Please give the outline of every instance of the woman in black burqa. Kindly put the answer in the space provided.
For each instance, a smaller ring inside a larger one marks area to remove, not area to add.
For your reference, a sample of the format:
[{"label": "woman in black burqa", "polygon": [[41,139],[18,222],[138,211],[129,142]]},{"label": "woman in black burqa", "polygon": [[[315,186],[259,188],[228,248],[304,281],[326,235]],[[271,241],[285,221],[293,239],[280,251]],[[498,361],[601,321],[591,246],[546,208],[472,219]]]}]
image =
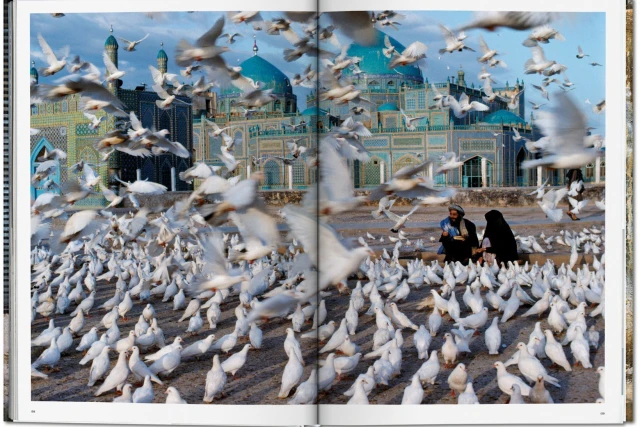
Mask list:
[{"label": "woman in black burqa", "polygon": [[484,252],[483,258],[492,264],[494,256],[499,264],[503,262],[506,264],[509,261],[517,261],[518,257],[516,240],[510,227],[503,217],[502,213],[496,210],[491,210],[484,215],[487,223],[479,252]]}]

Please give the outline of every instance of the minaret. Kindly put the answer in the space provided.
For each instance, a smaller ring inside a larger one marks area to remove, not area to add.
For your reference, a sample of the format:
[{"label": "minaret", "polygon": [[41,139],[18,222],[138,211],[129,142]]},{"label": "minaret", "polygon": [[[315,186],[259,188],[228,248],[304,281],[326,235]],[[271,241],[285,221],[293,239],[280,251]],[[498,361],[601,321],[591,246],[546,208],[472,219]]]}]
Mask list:
[{"label": "minaret", "polygon": [[462,69],[462,65],[460,65],[460,68],[458,72],[458,85],[465,86],[466,86],[465,79],[465,74],[463,70]]},{"label": "minaret", "polygon": [[[113,28],[111,25],[110,32],[110,36],[106,39],[105,44],[105,50],[107,54],[116,67],[118,66],[118,50],[119,46],[116,39],[113,35]],[[107,88],[113,93],[117,95],[116,93],[118,86],[118,82],[112,81],[107,84]]]},{"label": "minaret", "polygon": [[253,48],[254,56],[257,56],[258,54],[258,48],[256,39],[256,35],[254,35],[254,44]]},{"label": "minaret", "polygon": [[160,43],[161,48],[158,53],[157,56],[157,63],[158,69],[162,74],[167,73],[167,69],[168,57],[166,53],[163,48],[163,42]]},{"label": "minaret", "polygon": [[30,70],[30,75],[32,82],[33,80],[36,85],[38,82],[38,73],[35,67],[35,63],[33,60],[31,63],[32,66]]}]

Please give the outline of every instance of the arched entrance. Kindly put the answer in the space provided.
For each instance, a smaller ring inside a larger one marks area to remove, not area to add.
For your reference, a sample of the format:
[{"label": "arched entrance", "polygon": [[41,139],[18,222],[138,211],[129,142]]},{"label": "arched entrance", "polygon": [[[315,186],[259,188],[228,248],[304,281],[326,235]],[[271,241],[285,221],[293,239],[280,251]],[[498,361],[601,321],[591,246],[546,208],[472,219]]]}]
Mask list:
[{"label": "arched entrance", "polygon": [[361,187],[360,182],[361,184],[361,171],[362,167],[361,166],[361,162],[358,160],[354,160],[353,165],[353,176],[354,188],[359,188]]},{"label": "arched entrance", "polygon": [[281,178],[281,165],[275,160],[271,159],[264,162],[264,185],[267,189],[271,189],[276,188],[280,186],[282,181]]},{"label": "arched entrance", "polygon": [[167,188],[167,191],[172,191],[171,180],[172,182],[171,171],[172,166],[169,159],[165,158],[160,169],[160,181],[159,183]]},{"label": "arched entrance", "polygon": [[380,162],[382,161],[379,157],[373,156],[364,166],[364,186],[376,186],[380,184]]},{"label": "arched entrance", "polygon": [[[475,156],[463,163],[462,168],[462,187],[482,187],[482,156]],[[486,179],[487,186],[490,186],[493,181],[493,163],[487,160],[486,163],[487,174]]]},{"label": "arched entrance", "polygon": [[[52,151],[54,148],[50,142],[43,137],[36,145],[30,156],[31,174],[32,176],[40,164],[37,160],[39,157],[43,156]],[[47,192],[42,186],[46,180],[44,180],[34,185],[32,184],[30,188],[32,198],[35,199],[41,194]],[[57,166],[55,173],[51,177],[56,184],[60,185],[60,165]]]},{"label": "arched entrance", "polygon": [[516,160],[516,186],[523,186],[527,185],[527,181],[528,175],[527,170],[522,168],[522,164],[526,159],[526,154],[524,148],[521,148],[518,153]]}]

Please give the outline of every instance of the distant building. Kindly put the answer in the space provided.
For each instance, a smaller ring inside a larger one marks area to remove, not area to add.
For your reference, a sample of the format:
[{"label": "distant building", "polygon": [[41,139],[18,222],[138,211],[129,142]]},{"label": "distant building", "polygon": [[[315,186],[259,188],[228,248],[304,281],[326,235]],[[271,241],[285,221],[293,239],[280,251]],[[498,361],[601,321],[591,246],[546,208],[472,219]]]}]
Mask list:
[{"label": "distant building", "polygon": [[[213,165],[224,165],[218,156],[221,152],[222,138],[209,135],[211,128],[206,121],[214,122],[221,127],[233,126],[226,132],[237,141],[234,150],[234,157],[241,163],[232,175],[245,176],[260,169],[266,175],[261,189],[281,189],[291,187],[297,189],[303,189],[316,182],[316,169],[307,167],[305,161],[307,154],[303,154],[292,166],[292,180],[290,184],[288,169],[281,161],[273,157],[278,156],[292,158],[286,145],[287,140],[295,139],[299,145],[311,147],[316,145],[316,125],[323,132],[330,126],[329,117],[313,108],[309,108],[300,113],[297,109],[297,97],[294,93],[289,78],[275,66],[260,56],[257,42],[254,42],[253,55],[240,64],[244,76],[263,83],[265,89],[273,89],[273,93],[278,99],[259,109],[259,112],[246,116],[236,104],[243,92],[230,84],[221,87],[217,95],[215,112],[203,111],[194,117],[193,128],[193,138],[197,161]],[[303,124],[294,130],[285,126]]]},{"label": "distant building", "polygon": [[[372,45],[364,46],[352,43],[347,52],[348,56],[361,58],[357,75],[350,69],[344,71],[361,92],[362,97],[373,103],[362,105],[369,110],[370,116],[357,116],[356,120],[363,121],[371,130],[373,137],[363,138],[364,145],[373,155],[367,163],[355,161],[351,167],[355,188],[369,187],[379,184],[381,179],[389,179],[391,175],[404,166],[417,164],[429,158],[437,163],[445,152],[454,152],[464,163],[461,168],[436,178],[437,182],[451,186],[478,187],[482,185],[481,166],[486,163],[487,186],[512,186],[533,185],[537,184],[537,171],[521,169],[521,162],[535,157],[527,150],[524,139],[514,140],[514,128],[525,138],[536,140],[541,136],[535,127],[525,120],[526,93],[521,93],[518,107],[511,111],[505,102],[499,99],[489,104],[489,110],[484,112],[473,111],[462,118],[456,118],[449,108],[439,109],[435,107],[433,86],[443,95],[451,95],[458,99],[465,92],[470,100],[484,103],[482,87],[468,82],[462,69],[442,82],[432,84],[424,77],[419,67],[411,65],[389,69],[390,58],[383,55],[385,33],[376,29],[376,38]],[[351,104],[337,105],[331,100],[319,101],[320,109],[341,121],[349,116]],[[507,81],[503,87],[493,87],[495,93],[507,97],[524,90],[524,82],[518,79],[512,87]],[[553,184],[564,183],[564,171],[543,171]],[[415,124],[416,130],[407,130],[400,109],[411,117],[423,117]],[[594,180],[596,165],[586,165],[583,171],[586,180]],[[406,48],[389,35],[390,42],[399,52]],[[306,98],[309,106],[317,101],[315,92]],[[604,160],[599,175],[604,178]]]},{"label": "distant building", "polygon": [[[103,184],[115,187],[120,186],[113,178],[114,174],[124,181],[134,181],[139,178],[163,184],[170,190],[189,190],[192,186],[178,179],[177,174],[192,165],[192,158],[180,158],[173,155],[152,156],[148,158],[133,157],[116,151],[110,157],[107,164],[102,164],[100,155],[93,147],[94,142],[118,126],[115,116],[108,115],[99,128],[94,130],[88,127],[89,122],[78,108],[79,95],[71,95],[58,102],[31,105],[31,127],[41,130],[38,134],[31,136],[31,167],[33,172],[38,166],[37,158],[45,152],[57,148],[67,152],[68,156],[61,164],[53,179],[60,184],[72,178],[66,168],[82,160],[94,165],[93,169],[103,178]],[[176,97],[188,104],[175,103],[167,110],[163,111],[156,106],[155,101],[160,99],[155,92],[147,90],[144,85],[131,89],[122,89],[122,80],[107,83],[107,88],[119,98],[126,106],[125,111],[134,111],[144,127],[169,130],[168,138],[185,146],[189,152],[193,153],[192,125],[193,121],[191,98],[184,96]],[[105,42],[105,51],[117,67],[119,43],[111,33]],[[156,59],[158,69],[166,73],[168,60],[166,52],[161,48]],[[91,196],[78,204],[83,205],[105,205],[103,196]],[[32,187],[31,194],[34,199],[43,190],[38,187]],[[33,65],[30,71],[31,78],[37,81],[39,76]],[[96,115],[100,117],[106,114],[101,110]]]}]

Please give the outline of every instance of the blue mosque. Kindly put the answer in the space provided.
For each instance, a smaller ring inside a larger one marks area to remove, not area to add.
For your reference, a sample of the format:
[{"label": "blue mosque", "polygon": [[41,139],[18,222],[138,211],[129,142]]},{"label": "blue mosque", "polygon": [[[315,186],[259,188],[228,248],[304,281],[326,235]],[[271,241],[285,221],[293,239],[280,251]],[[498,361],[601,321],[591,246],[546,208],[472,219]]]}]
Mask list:
[{"label": "blue mosque", "polygon": [[[94,142],[110,131],[123,125],[113,116],[107,115],[106,120],[96,129],[90,129],[88,120],[78,108],[80,94],[68,96],[59,102],[35,104],[31,106],[31,127],[41,130],[38,134],[31,136],[31,167],[34,172],[38,165],[37,158],[47,151],[58,148],[68,153],[67,160],[61,160],[61,166],[54,177],[56,183],[61,184],[72,178],[67,168],[81,160],[91,164],[93,169],[103,178],[103,184],[117,190],[120,184],[114,178],[132,182],[138,179],[146,179],[163,184],[171,191],[191,190],[192,186],[178,179],[178,173],[192,166],[192,158],[180,158],[170,154],[143,158],[135,157],[116,151],[110,157],[107,164],[101,163],[101,156],[93,147]],[[168,138],[185,146],[189,152],[193,152],[193,119],[191,99],[185,96],[176,97],[188,104],[173,103],[169,109],[163,111],[156,106],[155,101],[160,99],[154,91],[146,90],[146,86],[142,85],[132,89],[122,88],[122,81],[118,80],[108,83],[107,88],[124,103],[126,112],[134,111],[144,127],[169,130]],[[119,46],[115,37],[110,33],[104,44],[105,51],[117,68]],[[167,72],[168,56],[162,47],[155,58],[158,69],[162,72]],[[80,205],[100,206],[105,204],[104,198],[99,194],[80,201]],[[30,72],[32,81],[38,82],[38,73],[33,63]],[[42,188],[32,186],[31,195],[34,199],[42,192]],[[102,111],[98,111],[97,118],[106,114]]]},{"label": "blue mosque", "polygon": [[[441,110],[434,107],[434,85],[438,92],[457,97],[466,92],[471,101],[482,101],[483,92],[480,84],[467,83],[462,68],[443,82],[430,82],[418,66],[406,66],[388,69],[390,59],[382,55],[385,33],[377,30],[376,42],[372,46],[351,45],[346,55],[361,58],[359,74],[353,75],[351,70],[345,70],[364,97],[374,103],[368,108],[370,115],[355,118],[364,122],[374,135],[362,140],[372,156],[368,162],[353,161],[352,168],[354,188],[370,188],[389,178],[402,167],[417,164],[428,158],[438,163],[445,152],[455,152],[464,163],[462,168],[437,178],[437,184],[461,187],[482,187],[482,168],[486,171],[485,186],[521,186],[536,185],[539,171],[521,169],[520,163],[535,156],[526,149],[524,139],[514,139],[514,129],[523,137],[534,140],[542,136],[525,116],[526,92],[520,95],[519,107],[510,111],[505,101],[495,100],[484,113],[473,111],[463,118],[456,118],[448,108]],[[309,146],[348,116],[351,105],[336,105],[331,101],[318,101],[317,94],[312,93],[306,97],[307,108],[303,111],[294,111],[297,100],[288,77],[259,55],[258,46],[254,44],[253,55],[240,64],[243,74],[272,88],[278,99],[259,113],[248,118],[233,106],[240,93],[234,86],[224,87],[217,93],[216,111],[208,116],[194,117],[194,144],[198,161],[222,165],[216,156],[220,149],[221,140],[207,135],[205,120],[214,121],[221,127],[233,126],[232,133],[236,139],[243,137],[242,149],[235,157],[242,162],[239,174],[262,169],[265,173],[264,189],[303,188],[315,181],[315,171],[308,169],[303,161],[294,162],[291,184],[285,166],[273,156],[291,157],[286,147],[286,140],[297,139],[301,144]],[[600,165],[587,165],[583,173],[587,181],[604,179],[604,163]],[[517,79],[515,84],[494,88],[494,92],[506,97],[524,90],[524,81]],[[550,183],[557,185],[564,183],[564,171],[544,170],[542,179],[550,178]],[[412,131],[406,128],[400,109],[412,117],[423,117]],[[405,47],[392,37],[388,37],[397,50],[402,51]],[[303,125],[293,130],[282,123]]]},{"label": "blue mosque", "polygon": [[[239,165],[232,175],[247,176],[259,170],[264,173],[263,190],[304,189],[317,181],[316,169],[308,167],[305,161],[306,153],[294,162],[290,171],[277,157],[292,158],[285,143],[291,139],[304,146],[313,147],[319,139],[349,116],[349,105],[336,105],[330,101],[319,101],[315,91],[306,96],[307,108],[301,111],[289,77],[260,55],[257,40],[246,60],[240,63],[242,74],[273,90],[276,100],[247,117],[236,104],[242,93],[231,84],[212,90],[203,98],[178,97],[187,104],[175,103],[165,112],[156,107],[157,94],[142,85],[132,89],[123,89],[121,81],[109,83],[109,89],[121,99],[129,111],[134,111],[145,127],[170,130],[170,140],[181,142],[192,155],[190,160],[167,155],[139,158],[115,152],[106,164],[101,164],[99,155],[93,148],[94,141],[122,124],[109,115],[98,129],[90,130],[87,120],[77,108],[79,96],[72,95],[59,102],[31,105],[31,127],[40,129],[40,133],[31,136],[31,164],[34,171],[38,164],[36,160],[44,151],[59,148],[67,152],[68,157],[54,178],[59,184],[69,179],[67,167],[81,160],[94,164],[105,185],[118,186],[115,176],[125,181],[144,179],[161,183],[173,191],[189,191],[193,186],[178,179],[178,174],[196,162],[224,166],[220,158],[221,138],[210,135],[209,121],[221,127],[232,126],[226,131],[236,140],[234,154]],[[527,151],[524,139],[516,140],[513,128],[523,137],[535,140],[540,137],[531,116],[527,122],[525,115],[526,92],[521,94],[518,108],[510,111],[505,102],[497,99],[486,112],[472,111],[463,118],[456,118],[449,109],[437,109],[433,100],[435,91],[457,97],[466,92],[471,101],[482,101],[482,86],[467,82],[463,68],[440,82],[431,82],[418,66],[406,66],[388,69],[390,59],[382,55],[385,33],[377,30],[376,42],[369,47],[352,43],[346,54],[361,58],[359,74],[345,70],[364,97],[373,103],[366,106],[369,114],[356,117],[371,130],[372,136],[362,139],[371,156],[368,162],[354,161],[351,166],[354,188],[364,189],[376,186],[404,166],[417,164],[427,159],[438,163],[445,152],[454,152],[464,164],[461,168],[437,177],[436,184],[459,187],[528,186],[540,182],[537,170],[524,170],[520,166],[523,160],[534,158],[534,154]],[[602,181],[605,176],[604,159],[599,165],[586,165],[582,173],[587,181]],[[524,81],[519,80],[494,89],[499,95],[508,96],[524,90]],[[105,42],[104,49],[117,67],[119,44],[111,33]],[[544,170],[542,178],[555,185],[564,183],[564,171]],[[154,58],[159,71],[166,72],[170,60],[162,47]],[[412,117],[422,117],[411,131],[405,125],[400,109]],[[105,205],[102,196],[95,196],[82,202],[89,205]],[[389,37],[396,50],[402,51],[405,47],[393,37]],[[36,197],[43,189],[32,187],[32,197]],[[30,77],[37,81],[37,71],[33,66]]]}]

